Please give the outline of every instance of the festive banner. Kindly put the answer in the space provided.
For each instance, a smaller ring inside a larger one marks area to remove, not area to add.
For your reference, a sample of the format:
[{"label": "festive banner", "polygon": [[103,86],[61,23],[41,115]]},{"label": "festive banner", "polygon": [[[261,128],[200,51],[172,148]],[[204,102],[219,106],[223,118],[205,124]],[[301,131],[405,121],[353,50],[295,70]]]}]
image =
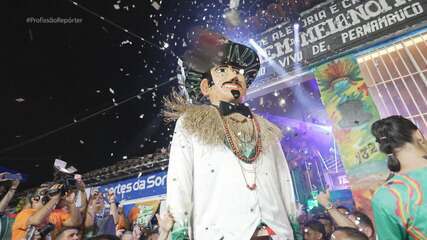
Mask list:
[{"label": "festive banner", "polygon": [[[307,65],[324,60],[335,55],[365,44],[370,41],[414,26],[427,20],[427,0],[421,0],[330,0],[301,14],[298,38],[297,40],[294,35],[295,28],[291,22],[280,24],[266,31],[256,38],[256,43],[268,54],[269,60],[262,59],[262,64],[257,79],[272,77],[276,72],[269,61],[274,61],[282,68],[289,70],[296,66]],[[299,46],[294,45],[298,42]]]},{"label": "festive banner", "polygon": [[141,226],[147,227],[151,221],[151,220],[157,211],[160,205],[160,199],[156,199],[158,200],[152,200],[135,203],[130,210],[128,216],[129,220],[134,224],[137,224]]},{"label": "festive banner", "polygon": [[160,171],[158,172],[150,173],[146,175],[143,175],[137,178],[132,178],[111,183],[104,185],[98,186],[99,191],[103,193],[107,194],[109,190],[113,190],[116,196],[116,200],[119,202],[123,200],[129,200],[141,198],[145,198],[159,195],[166,194],[166,185],[167,171]]},{"label": "festive banner", "polygon": [[[104,196],[104,200],[107,206],[108,204],[107,196],[109,191],[114,191],[116,197],[116,201],[124,206],[124,212],[129,215],[133,208],[140,208],[140,206],[144,206],[142,212],[147,211],[147,207],[153,202],[158,204],[158,200],[163,199],[166,194],[166,185],[167,171],[159,171],[138,177],[123,180],[107,184],[86,189],[88,196],[95,191],[100,191]],[[142,225],[143,219],[147,219],[147,216],[141,215],[140,221]],[[151,209],[157,210],[157,206]]]},{"label": "festive banner", "polygon": [[380,118],[378,111],[371,97],[369,96],[368,89],[361,75],[360,69],[356,60],[354,57],[344,57],[320,66],[315,69],[314,74],[318,82],[322,101],[333,124],[333,133],[336,139],[346,173],[348,177],[353,194],[354,199],[357,207],[366,212],[371,212],[370,200],[376,188],[385,181],[388,173],[386,166],[385,156],[380,152],[373,136],[370,130],[372,123]]}]

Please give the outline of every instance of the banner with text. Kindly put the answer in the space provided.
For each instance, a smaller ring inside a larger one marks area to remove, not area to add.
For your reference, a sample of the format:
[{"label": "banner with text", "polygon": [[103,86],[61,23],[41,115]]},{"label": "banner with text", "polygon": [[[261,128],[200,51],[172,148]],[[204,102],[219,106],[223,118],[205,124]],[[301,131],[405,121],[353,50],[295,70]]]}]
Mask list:
[{"label": "banner with text", "polygon": [[113,190],[116,196],[116,201],[119,202],[132,200],[142,198],[148,198],[154,196],[162,195],[166,194],[166,185],[167,171],[160,171],[158,172],[150,173],[139,177],[127,179],[100,186],[93,187],[93,189],[108,195],[108,191]]},{"label": "banner with text", "polygon": [[[262,65],[258,75],[261,78],[270,76],[275,73],[280,74],[271,67],[272,64],[267,64],[266,55],[269,59],[274,61],[283,69],[289,70],[293,67],[314,63],[363,44],[374,39],[403,29],[416,23],[420,23],[427,20],[427,0],[337,0],[328,2],[323,5],[312,9],[306,12],[301,16],[300,27],[296,28],[293,24],[289,23],[281,24],[263,33],[256,41],[260,48],[264,50],[266,54],[260,54],[262,58]],[[293,36],[297,28],[299,33],[298,37]]]},{"label": "banner with text", "polygon": [[321,98],[333,126],[333,133],[337,143],[343,163],[353,194],[356,205],[367,212],[371,212],[370,200],[376,188],[384,182],[388,173],[386,165],[386,157],[378,149],[375,139],[370,130],[372,123],[380,118],[378,111],[373,101],[368,92],[367,86],[362,78],[359,66],[355,58],[350,55],[320,66],[315,69],[314,74],[318,82]]},{"label": "banner with text", "polygon": [[132,209],[144,207],[144,211],[140,212],[145,214],[140,216],[133,213],[134,217],[138,217],[138,219],[146,219],[147,215],[146,212],[148,206],[156,211],[158,206],[152,207],[149,203],[147,206],[147,202],[151,203],[152,201],[156,202],[164,197],[166,193],[166,187],[167,171],[158,171],[137,177],[123,180],[107,184],[94,187],[87,189],[88,196],[95,191],[101,192],[104,196],[105,203],[108,204],[107,196],[109,191],[114,191],[116,198],[116,202],[124,205],[124,210],[128,215],[132,210]]}]

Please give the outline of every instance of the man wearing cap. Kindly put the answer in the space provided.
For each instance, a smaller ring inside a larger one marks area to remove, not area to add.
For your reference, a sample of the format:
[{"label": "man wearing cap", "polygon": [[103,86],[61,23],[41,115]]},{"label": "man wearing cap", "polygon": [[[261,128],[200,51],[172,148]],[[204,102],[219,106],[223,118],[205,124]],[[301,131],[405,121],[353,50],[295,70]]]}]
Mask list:
[{"label": "man wearing cap", "polygon": [[175,220],[175,224],[170,235],[172,239],[217,240],[244,240],[265,239],[274,235],[274,239],[294,239],[291,223],[296,219],[296,203],[289,169],[280,144],[281,132],[277,127],[265,119],[251,112],[243,103],[247,88],[255,78],[259,68],[259,59],[255,51],[248,47],[231,41],[210,32],[202,32],[195,42],[195,47],[184,54],[180,80],[184,80],[187,99],[181,98],[176,94],[165,102],[166,107],[165,114],[166,120],[177,120],[171,146],[167,184],[167,202],[169,210]]}]

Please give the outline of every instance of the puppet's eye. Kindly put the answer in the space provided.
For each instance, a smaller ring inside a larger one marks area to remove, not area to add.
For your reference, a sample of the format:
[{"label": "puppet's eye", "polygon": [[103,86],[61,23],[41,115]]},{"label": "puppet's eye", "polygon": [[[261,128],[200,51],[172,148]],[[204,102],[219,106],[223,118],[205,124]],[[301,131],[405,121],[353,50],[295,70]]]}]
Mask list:
[{"label": "puppet's eye", "polygon": [[220,67],[216,69],[216,72],[223,73],[227,72],[226,71],[226,67]]}]

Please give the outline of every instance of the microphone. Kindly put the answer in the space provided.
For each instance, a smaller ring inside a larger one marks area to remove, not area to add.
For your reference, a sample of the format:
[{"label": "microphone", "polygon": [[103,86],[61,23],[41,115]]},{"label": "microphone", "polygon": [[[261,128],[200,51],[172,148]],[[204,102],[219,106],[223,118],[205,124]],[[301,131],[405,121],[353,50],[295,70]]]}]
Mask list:
[{"label": "microphone", "polygon": [[236,90],[231,90],[231,92],[234,98],[237,99],[240,97],[240,91]]}]

